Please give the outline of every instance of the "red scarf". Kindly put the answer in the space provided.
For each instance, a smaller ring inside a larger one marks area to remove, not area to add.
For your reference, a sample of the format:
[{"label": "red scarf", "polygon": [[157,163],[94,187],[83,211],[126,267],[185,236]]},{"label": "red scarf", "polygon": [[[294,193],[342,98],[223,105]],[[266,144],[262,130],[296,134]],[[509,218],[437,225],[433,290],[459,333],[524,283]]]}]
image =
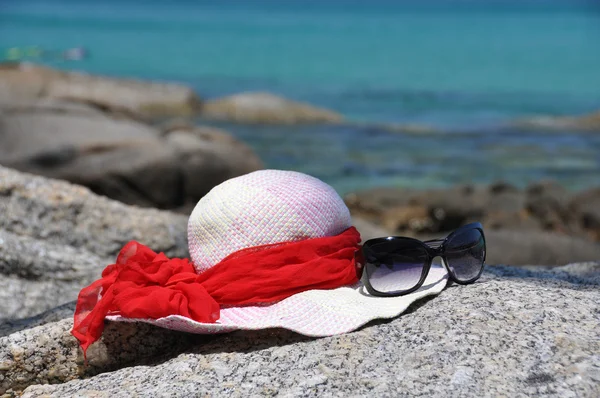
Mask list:
[{"label": "red scarf", "polygon": [[337,236],[309,239],[303,241],[261,246],[241,250],[230,255],[208,270],[198,275],[189,259],[169,259],[162,253],[158,254],[138,242],[131,241],[120,251],[116,263],[106,267],[101,278],[82,290],[78,297],[72,333],[79,341],[85,355],[87,348],[101,337],[104,327],[104,320],[107,315],[120,315],[127,318],[145,318],[156,319],[172,315],[180,315],[204,323],[214,323],[220,318],[220,305],[245,305],[276,302],[301,292],[314,289],[331,289],[358,282],[353,256],[359,247],[360,236],[356,228],[352,227]]}]

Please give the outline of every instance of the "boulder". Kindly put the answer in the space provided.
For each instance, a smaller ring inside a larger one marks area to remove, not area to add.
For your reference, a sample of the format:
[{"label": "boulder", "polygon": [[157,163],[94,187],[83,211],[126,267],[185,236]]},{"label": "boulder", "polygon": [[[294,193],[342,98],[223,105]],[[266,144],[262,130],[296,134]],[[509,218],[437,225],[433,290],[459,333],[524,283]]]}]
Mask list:
[{"label": "boulder", "polygon": [[589,237],[597,241],[600,241],[600,188],[594,188],[579,193],[573,197],[569,205],[570,210],[574,213]]},{"label": "boulder", "polygon": [[564,273],[572,277],[578,277],[590,284],[600,285],[600,262],[596,261],[595,262],[577,263],[568,264],[563,266],[555,267],[551,268],[553,273]]},{"label": "boulder", "polygon": [[77,341],[70,333],[73,326],[73,318],[65,319],[17,332],[0,338],[0,395],[7,391],[18,392],[33,382],[40,383],[59,383],[120,368],[130,363],[141,364],[150,363],[165,354],[173,355],[190,346],[193,341],[202,341],[202,337],[139,324],[109,324],[105,329],[102,340],[92,346],[88,351],[88,361],[86,365]]},{"label": "boulder", "polygon": [[352,192],[345,195],[343,199],[353,215],[381,224],[383,220],[383,214],[391,209],[411,206],[411,200],[417,191],[402,188],[384,187],[380,187],[367,190]]},{"label": "boulder", "polygon": [[143,325],[108,322],[103,339],[90,348],[87,366],[83,361],[75,340],[69,333],[72,322],[68,319],[25,330],[0,338],[0,393],[30,397],[94,396],[98,397],[153,396],[257,396],[262,395],[317,396],[412,395],[462,397],[536,395],[573,396],[597,396],[600,392],[598,363],[600,318],[596,310],[600,304],[600,291],[596,280],[575,272],[577,265],[558,271],[532,271],[503,266],[489,267],[477,283],[466,286],[450,286],[438,296],[417,303],[401,316],[390,321],[374,322],[355,332],[324,338],[310,338],[282,330],[241,331],[215,336],[193,336]]},{"label": "boulder", "polygon": [[35,99],[41,98],[44,94],[46,86],[49,80],[62,76],[60,72],[47,68],[32,66],[34,65],[15,63],[0,63],[0,105],[12,104],[15,102],[29,102]]},{"label": "boulder", "polygon": [[405,206],[400,206],[392,207],[384,211],[382,215],[382,221],[383,225],[387,230],[394,231],[401,231],[408,230],[416,232],[424,232],[431,231],[434,227],[434,221],[430,210],[427,206],[419,205],[407,205]]},{"label": "boulder", "polygon": [[469,185],[458,186],[446,189],[436,189],[420,191],[402,188],[379,188],[356,192],[346,195],[345,200],[352,213],[357,215],[366,217],[387,227],[397,232],[426,233],[448,231],[473,220],[481,220],[491,209],[500,214],[511,214],[518,213],[523,206],[525,200],[523,194],[509,186],[502,184],[494,184],[489,187],[477,187]]},{"label": "boulder", "polygon": [[485,230],[487,248],[486,263],[491,264],[530,265],[545,265],[554,266],[563,265],[573,262],[593,261],[600,259],[600,244],[586,239],[552,232],[538,231],[529,231],[510,229],[504,230]]},{"label": "boulder", "polygon": [[527,198],[526,205],[526,210],[535,218],[539,221],[541,227],[546,230],[568,233],[575,231],[579,228],[577,221],[569,208],[570,194],[565,188],[552,181],[543,181],[528,186],[526,190]]},{"label": "boulder", "polygon": [[0,295],[0,322],[34,315],[70,300],[74,300],[82,286],[87,285],[98,278],[103,267],[114,261],[98,256],[84,249],[52,243],[26,236],[20,236],[0,229]]},{"label": "boulder", "polygon": [[239,123],[260,124],[290,124],[313,123],[338,123],[342,121],[342,116],[332,111],[315,107],[311,105],[289,100],[269,93],[259,92],[246,92],[219,99],[206,101],[203,105],[201,115],[207,119]]},{"label": "boulder", "polygon": [[[56,114],[65,114],[86,116],[93,117],[115,117],[115,114],[109,114],[104,110],[89,104],[49,98],[42,98],[40,99],[18,101],[14,99],[11,103],[1,104],[0,111],[12,114],[22,113],[45,112]],[[135,120],[135,115],[131,114],[127,117]]]},{"label": "boulder", "polygon": [[600,225],[600,221],[596,222],[596,203],[600,203],[600,194],[593,190],[575,196],[554,182],[542,181],[533,184],[522,190],[501,181],[485,186],[462,185],[444,189],[425,190],[421,191],[402,188],[377,188],[347,194],[344,198],[353,215],[367,219],[394,233],[413,235],[449,232],[469,222],[480,221],[488,231],[497,230],[525,231],[535,233],[541,231],[587,239],[600,243],[600,229],[594,225]]},{"label": "boulder", "polygon": [[76,301],[71,301],[37,314],[33,316],[25,318],[11,319],[4,321],[0,321],[0,337],[4,337],[22,330],[34,328],[35,327],[73,317],[76,306]]},{"label": "boulder", "polygon": [[[499,264],[522,265],[533,264],[553,266],[600,259],[600,228],[594,227],[596,203],[600,203],[600,191],[592,190],[579,194],[573,199],[563,188],[552,183],[542,182],[530,186],[523,192],[503,183],[492,184],[487,187],[462,186],[446,189],[419,191],[406,189],[380,188],[348,194],[344,199],[354,218],[380,229],[375,229],[380,236],[397,235],[414,237],[423,240],[445,237],[453,230],[468,222],[479,221],[483,223],[488,247],[487,264]],[[588,235],[580,231],[588,231]]]},{"label": "boulder", "polygon": [[388,236],[390,232],[374,224],[367,220],[363,219],[359,217],[353,217],[353,226],[360,232],[362,243],[369,239]]},{"label": "boulder", "polygon": [[135,240],[175,257],[187,257],[187,217],[157,210],[132,207],[95,195],[85,188],[64,182],[31,175],[0,167],[0,322],[27,317],[76,299],[79,290],[97,278],[106,265],[113,263],[119,250],[130,240]]},{"label": "boulder", "polygon": [[[189,212],[193,209],[199,199],[215,186],[228,179],[260,169],[264,167],[262,162],[250,147],[239,141],[223,130],[211,127],[201,126],[190,126],[180,125],[163,128],[163,137],[168,146],[176,150],[182,183],[185,188],[183,202]],[[210,172],[203,173],[200,180],[199,175],[200,170],[210,170]]]},{"label": "boulder", "polygon": [[121,201],[125,203],[165,209],[193,205],[214,186],[227,179],[262,168],[262,163],[249,147],[222,131],[206,131],[200,134],[193,128],[173,130],[163,134],[160,130],[134,120],[113,118],[102,115],[86,114],[81,110],[64,112],[64,108],[50,107],[46,105],[38,107],[30,104],[30,108],[9,109],[0,115],[0,164],[20,170],[55,178],[63,179],[89,187],[95,192]]},{"label": "boulder", "polygon": [[154,117],[180,115],[191,115],[197,113],[201,106],[201,101],[192,89],[178,84],[147,82],[129,79],[122,79],[91,75],[83,73],[58,71],[53,69],[27,64],[17,64],[0,64],[0,103],[13,103],[17,101],[30,101],[40,98],[60,99],[83,103],[92,104],[106,110],[123,111],[148,117]]},{"label": "boulder", "polygon": [[574,116],[541,116],[520,120],[514,123],[516,127],[535,129],[554,130],[565,130],[588,131],[600,131],[600,110],[589,114]]}]

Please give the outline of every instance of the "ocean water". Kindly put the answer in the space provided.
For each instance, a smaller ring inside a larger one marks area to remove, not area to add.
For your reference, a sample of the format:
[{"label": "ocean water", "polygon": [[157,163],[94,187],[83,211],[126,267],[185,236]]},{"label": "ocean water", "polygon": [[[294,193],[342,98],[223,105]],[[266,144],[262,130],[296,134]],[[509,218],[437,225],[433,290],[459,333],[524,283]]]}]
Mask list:
[{"label": "ocean water", "polygon": [[[85,45],[92,57],[80,62],[46,61],[48,65],[109,75],[179,81],[193,86],[206,99],[248,90],[268,91],[336,110],[361,126],[248,127],[224,126],[256,149],[269,167],[295,169],[319,176],[343,192],[379,185],[437,187],[469,182],[484,183],[502,179],[520,186],[542,179],[555,179],[571,190],[600,185],[600,134],[569,131],[524,131],[508,127],[514,119],[540,115],[572,115],[600,110],[600,5],[597,1],[559,0],[486,1],[482,0],[298,0],[210,1],[202,0],[144,1],[122,0],[4,0],[0,2],[0,57],[12,47],[38,46],[51,51]],[[390,122],[432,126],[441,132],[411,136],[364,125]]]}]

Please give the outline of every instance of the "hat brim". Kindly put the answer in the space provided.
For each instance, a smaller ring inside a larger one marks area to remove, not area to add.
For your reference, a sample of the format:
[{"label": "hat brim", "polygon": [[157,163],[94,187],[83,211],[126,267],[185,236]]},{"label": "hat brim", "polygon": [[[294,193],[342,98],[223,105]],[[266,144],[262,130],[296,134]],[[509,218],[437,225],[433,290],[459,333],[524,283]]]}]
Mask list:
[{"label": "hat brim", "polygon": [[355,330],[375,319],[387,319],[399,316],[414,302],[424,297],[438,294],[446,287],[448,275],[442,266],[432,266],[425,282],[421,288],[410,294],[397,297],[375,297],[367,293],[362,283],[330,290],[312,290],[300,293],[276,303],[262,306],[250,306],[221,308],[220,319],[215,323],[201,323],[179,315],[174,315],[157,319],[126,318],[119,316],[107,316],[107,320],[125,322],[144,322],[167,329],[199,334],[213,334],[229,332],[236,330],[254,330],[272,328],[285,328],[307,336],[321,337],[345,333]]}]

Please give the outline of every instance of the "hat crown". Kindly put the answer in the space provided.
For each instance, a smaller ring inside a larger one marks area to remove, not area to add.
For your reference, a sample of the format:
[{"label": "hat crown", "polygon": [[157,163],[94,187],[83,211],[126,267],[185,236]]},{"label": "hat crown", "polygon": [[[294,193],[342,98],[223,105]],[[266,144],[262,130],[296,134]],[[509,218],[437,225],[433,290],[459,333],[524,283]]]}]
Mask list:
[{"label": "hat crown", "polygon": [[197,203],[188,221],[188,241],[190,254],[197,272],[201,272],[210,268],[232,253],[246,248],[284,242],[293,242],[306,239],[338,235],[352,225],[349,211],[342,199],[332,187],[318,179],[299,172],[276,170],[261,170],[228,180],[215,187]]}]

